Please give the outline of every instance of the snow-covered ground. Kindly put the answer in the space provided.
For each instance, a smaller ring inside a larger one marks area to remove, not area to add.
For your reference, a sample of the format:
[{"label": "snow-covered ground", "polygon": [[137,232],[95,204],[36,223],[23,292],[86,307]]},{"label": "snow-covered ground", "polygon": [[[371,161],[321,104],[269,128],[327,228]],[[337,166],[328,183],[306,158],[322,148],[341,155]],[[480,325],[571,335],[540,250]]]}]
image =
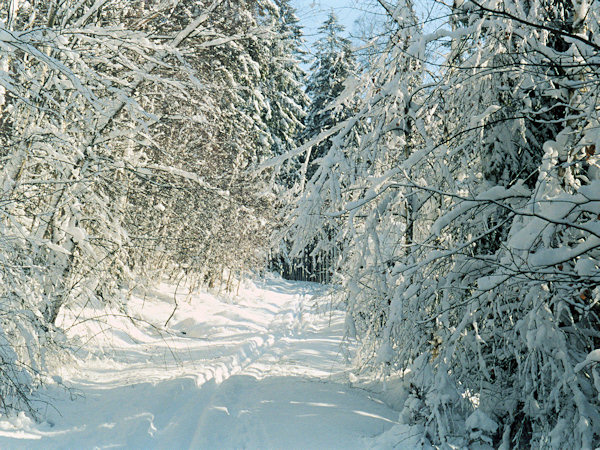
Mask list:
[{"label": "snow-covered ground", "polygon": [[[234,299],[221,299],[207,293],[188,294],[184,288],[165,284],[143,295],[132,296],[126,316],[100,316],[101,322],[85,319],[102,313],[90,306],[81,311],[66,312],[62,319],[70,337],[79,344],[78,360],[65,362],[44,392],[50,404],[41,410],[42,422],[37,424],[25,416],[0,419],[0,448],[216,448],[301,448],[306,449],[386,447],[402,440],[403,426],[394,426],[399,415],[368,391],[352,387],[348,380],[349,366],[341,345],[344,317],[342,312],[331,308],[327,298],[315,296],[320,287],[309,283],[294,283],[272,278],[257,284],[248,281]],[[175,295],[179,307],[165,328],[165,323],[173,311]],[[65,392],[61,380],[73,389]]]}]

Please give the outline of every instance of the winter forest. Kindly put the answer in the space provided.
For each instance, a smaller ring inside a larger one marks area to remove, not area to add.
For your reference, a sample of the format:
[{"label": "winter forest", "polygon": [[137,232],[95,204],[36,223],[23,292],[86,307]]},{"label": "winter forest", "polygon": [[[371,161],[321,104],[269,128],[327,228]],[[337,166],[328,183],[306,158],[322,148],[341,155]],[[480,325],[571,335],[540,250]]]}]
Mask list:
[{"label": "winter forest", "polygon": [[[202,427],[173,419],[161,428],[158,416],[145,422],[144,437],[117,443],[123,448],[285,448],[291,441],[279,443],[240,406],[237,416],[218,402],[268,392],[286,396],[288,408],[300,403],[292,394],[315,396],[304,408],[360,410],[363,418],[390,417],[361,434],[373,439],[361,442],[341,430],[319,445],[309,431],[294,445],[306,448],[599,448],[600,439],[600,150],[600,2],[591,0],[367,0],[361,3],[360,34],[352,36],[332,11],[320,25],[318,38],[309,46],[291,0],[0,0],[0,448],[100,447],[75,435],[67,442],[69,405],[91,386],[72,375],[80,362],[116,383],[118,372],[154,384],[138,398],[149,401],[152,386],[165,386],[165,399],[178,399],[172,377],[210,361],[211,369],[184,392],[199,392],[191,411],[204,401],[212,406],[202,416]],[[314,384],[286,384],[297,364],[334,358],[344,354],[346,365],[316,388]],[[367,395],[348,390],[349,406],[321,399],[351,385],[382,399],[367,412]],[[127,409],[125,381],[104,393]],[[104,418],[104,434],[136,428]],[[144,366],[151,345],[162,345],[161,361]],[[248,378],[268,362],[278,377]],[[234,328],[257,335],[234,342]],[[340,337],[329,349],[325,332]],[[271,423],[288,410],[272,410]],[[355,413],[327,426],[357,419]]]}]

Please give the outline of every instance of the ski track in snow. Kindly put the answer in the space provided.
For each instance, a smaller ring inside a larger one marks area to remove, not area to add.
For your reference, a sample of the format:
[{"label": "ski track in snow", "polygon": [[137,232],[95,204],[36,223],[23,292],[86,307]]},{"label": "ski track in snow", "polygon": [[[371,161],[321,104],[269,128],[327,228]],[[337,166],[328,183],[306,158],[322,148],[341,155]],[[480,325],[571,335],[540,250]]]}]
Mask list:
[{"label": "ski track in snow", "polygon": [[41,409],[42,423],[35,423],[26,416],[0,418],[0,448],[108,448],[223,449],[234,448],[269,449],[388,448],[391,443],[386,437],[396,430],[398,414],[368,392],[351,387],[348,381],[349,366],[341,348],[344,318],[343,312],[329,309],[328,299],[314,295],[322,288],[310,283],[297,283],[271,278],[258,284],[247,282],[236,299],[219,299],[207,293],[177,293],[178,307],[165,333],[152,326],[162,327],[173,309],[176,287],[164,284],[143,296],[133,296],[127,313],[140,320],[107,316],[101,322],[80,320],[102,313],[88,306],[81,315],[67,311],[62,319],[70,337],[82,343],[77,362],[66,362],[56,374],[73,388],[69,393],[53,382],[42,392],[55,408],[46,406]]}]

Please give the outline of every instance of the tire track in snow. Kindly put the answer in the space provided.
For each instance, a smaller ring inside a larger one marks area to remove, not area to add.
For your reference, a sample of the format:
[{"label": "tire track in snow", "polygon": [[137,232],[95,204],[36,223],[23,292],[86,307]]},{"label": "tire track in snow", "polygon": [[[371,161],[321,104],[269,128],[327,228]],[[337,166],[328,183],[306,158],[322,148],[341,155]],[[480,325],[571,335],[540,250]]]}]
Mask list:
[{"label": "tire track in snow", "polygon": [[[278,317],[273,321],[275,328],[294,331],[276,342],[242,370],[216,386],[198,418],[197,433],[189,448],[218,449],[234,449],[305,448],[309,449],[366,448],[370,446],[368,438],[378,434],[395,424],[396,415],[380,402],[374,401],[363,391],[349,387],[343,376],[348,368],[340,351],[341,338],[343,334],[344,313],[336,312],[326,317],[310,309],[302,310],[308,304],[305,298],[296,308],[293,316]],[[276,324],[280,318],[285,323]]]},{"label": "tire track in snow", "polygon": [[249,342],[242,344],[235,354],[224,357],[224,361],[204,367],[203,372],[198,374],[201,378],[198,384],[202,384],[213,379],[218,383],[222,383],[231,377],[240,373],[257,361],[275,345],[277,341],[285,337],[293,336],[301,327],[303,304],[307,299],[307,295],[295,295],[284,305],[285,309],[275,314],[268,327],[268,332],[264,334],[250,338]]}]

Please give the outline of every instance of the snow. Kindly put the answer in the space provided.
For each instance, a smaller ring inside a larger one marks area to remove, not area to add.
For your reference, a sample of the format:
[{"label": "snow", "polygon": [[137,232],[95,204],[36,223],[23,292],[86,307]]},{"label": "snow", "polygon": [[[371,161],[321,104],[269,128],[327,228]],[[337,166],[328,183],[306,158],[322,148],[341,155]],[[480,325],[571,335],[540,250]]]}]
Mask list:
[{"label": "snow", "polygon": [[71,255],[71,252],[65,248],[48,240],[45,243],[48,248],[58,253],[66,254],[67,255]]},{"label": "snow", "polygon": [[478,115],[473,116],[470,121],[470,125],[471,127],[475,127],[481,124],[484,119],[485,119],[494,113],[501,109],[501,107],[497,105],[490,105],[484,112]]},{"label": "snow", "polygon": [[574,369],[575,372],[578,372],[585,367],[590,364],[595,364],[600,363],[600,349],[595,349],[586,356],[585,360],[576,365]]},{"label": "snow", "polygon": [[595,362],[600,362],[600,349],[596,349],[589,353],[586,358],[586,361]]},{"label": "snow", "polygon": [[399,424],[391,428],[374,439],[374,446],[371,448],[381,448],[410,449],[433,448],[429,446],[421,446],[421,440],[423,433],[422,427]]},{"label": "snow", "polygon": [[577,274],[582,277],[590,277],[595,275],[599,272],[596,266],[597,261],[592,258],[588,257],[581,257],[577,262],[574,269]]},{"label": "snow", "polygon": [[468,430],[478,430],[485,431],[491,433],[495,433],[498,427],[498,424],[482,411],[477,409],[468,417],[465,424]]},{"label": "snow", "polygon": [[[40,409],[41,419],[38,424],[23,414],[16,417],[0,417],[0,448],[220,448],[388,448],[392,442],[409,449],[417,438],[414,429],[397,424],[398,413],[383,403],[374,392],[352,387],[347,355],[340,345],[344,330],[345,313],[332,308],[326,297],[316,296],[323,288],[311,283],[287,282],[276,277],[259,283],[245,282],[236,298],[225,298],[204,292],[193,292],[167,284],[132,295],[128,305],[127,315],[107,316],[99,306],[89,305],[81,311],[66,311],[60,319],[71,340],[80,346],[77,356],[56,369],[43,393],[49,403]],[[178,305],[165,330],[164,326],[173,311],[175,297]],[[63,382],[71,388],[67,391],[61,386]]]}]

